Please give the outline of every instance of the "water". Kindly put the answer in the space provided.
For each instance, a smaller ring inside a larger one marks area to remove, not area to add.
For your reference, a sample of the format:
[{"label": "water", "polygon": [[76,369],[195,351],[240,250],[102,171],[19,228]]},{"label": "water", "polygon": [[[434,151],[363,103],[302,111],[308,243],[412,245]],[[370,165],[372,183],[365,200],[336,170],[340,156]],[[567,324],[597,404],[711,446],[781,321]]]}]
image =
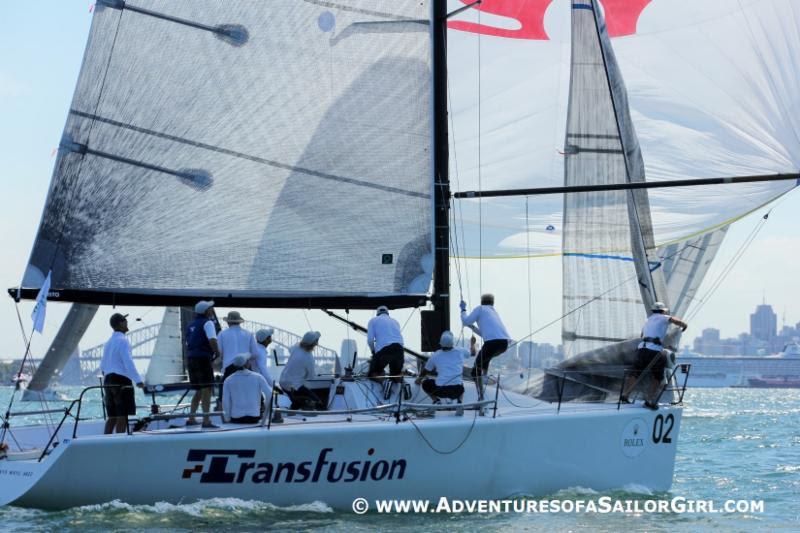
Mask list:
[{"label": "water", "polygon": [[[650,494],[642,488],[596,493],[577,488],[559,493],[556,497],[590,499],[608,496],[618,499],[667,499],[677,496],[689,499],[713,500],[719,504],[728,499],[765,500],[764,514],[554,514],[356,515],[350,512],[334,512],[322,503],[281,509],[268,504],[230,499],[216,499],[191,504],[177,505],[162,503],[150,506],[132,506],[117,502],[56,512],[5,507],[0,509],[0,526],[5,530],[200,530],[224,528],[228,530],[320,530],[373,531],[377,529],[395,531],[450,531],[454,529],[493,531],[523,530],[588,531],[699,531],[800,530],[800,390],[697,389],[688,391],[672,490],[668,493]],[[0,395],[0,401],[9,396],[7,387]],[[96,402],[90,409],[100,409]]]}]

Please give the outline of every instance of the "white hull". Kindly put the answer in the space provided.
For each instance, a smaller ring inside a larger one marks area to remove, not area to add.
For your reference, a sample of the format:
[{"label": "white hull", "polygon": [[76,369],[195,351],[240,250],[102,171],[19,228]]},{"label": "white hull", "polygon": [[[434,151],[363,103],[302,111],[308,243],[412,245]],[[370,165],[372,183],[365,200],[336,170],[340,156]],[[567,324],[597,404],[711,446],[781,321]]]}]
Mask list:
[{"label": "white hull", "polygon": [[[99,431],[100,423],[82,424],[78,439],[62,438],[61,444],[42,460],[0,460],[0,503],[54,509],[119,500],[133,504],[150,504],[161,501],[177,503],[217,497],[229,497],[264,501],[283,506],[321,501],[334,508],[350,509],[354,498],[382,499],[499,498],[520,494],[540,496],[573,486],[604,490],[635,484],[655,490],[668,490],[671,486],[682,408],[669,406],[655,412],[633,405],[563,405],[560,413],[550,404],[523,410],[501,403],[497,418],[476,416],[468,410],[462,418],[450,412],[438,412],[435,418],[406,421],[359,416],[347,423],[342,416],[324,415],[303,422],[292,416],[284,424],[267,427],[194,431],[178,429],[109,436],[87,434]],[[25,443],[39,439],[42,428],[18,428],[14,435]],[[71,428],[61,434],[71,437]]]}]

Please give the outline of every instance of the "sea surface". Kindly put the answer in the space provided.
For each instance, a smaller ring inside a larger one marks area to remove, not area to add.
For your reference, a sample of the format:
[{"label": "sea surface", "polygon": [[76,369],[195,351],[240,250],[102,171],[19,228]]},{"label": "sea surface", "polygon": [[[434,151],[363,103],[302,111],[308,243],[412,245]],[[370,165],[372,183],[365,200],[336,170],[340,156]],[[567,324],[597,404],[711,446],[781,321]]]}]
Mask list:
[{"label": "sea surface", "polygon": [[[416,533],[432,531],[694,531],[800,531],[800,389],[729,389],[696,389],[687,391],[672,491],[652,494],[642,487],[598,493],[577,487],[554,494],[552,498],[594,500],[606,496],[619,500],[637,500],[682,498],[715,501],[718,507],[727,499],[764,500],[764,513],[664,513],[612,514],[578,513],[540,514],[502,513],[471,514],[381,515],[334,511],[321,503],[285,508],[258,502],[222,498],[181,505],[162,503],[132,506],[122,502],[113,502],[56,512],[7,507],[0,508],[0,531],[170,530],[175,531],[218,530],[239,531],[407,531]],[[5,409],[11,390],[0,387],[0,408]],[[68,389],[66,394],[74,394],[76,389]],[[96,402],[90,409],[100,409]]]}]

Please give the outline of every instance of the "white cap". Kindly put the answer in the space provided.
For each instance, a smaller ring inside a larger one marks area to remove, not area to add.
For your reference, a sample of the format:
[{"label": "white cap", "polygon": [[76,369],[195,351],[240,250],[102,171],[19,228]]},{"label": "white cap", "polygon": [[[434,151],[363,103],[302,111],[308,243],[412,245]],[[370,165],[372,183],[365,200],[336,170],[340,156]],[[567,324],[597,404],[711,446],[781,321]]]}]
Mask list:
[{"label": "white cap", "polygon": [[389,312],[389,310],[387,306],[382,305],[377,308],[376,315],[385,314],[383,313],[388,314]]},{"label": "white cap", "polygon": [[454,345],[454,337],[451,331],[445,331],[441,334],[440,341],[440,346],[443,348],[452,348]]},{"label": "white cap", "polygon": [[663,312],[665,313],[669,311],[668,307],[662,302],[658,301],[653,304],[651,311],[656,311]]},{"label": "white cap", "polygon": [[309,331],[304,334],[302,338],[301,343],[307,345],[313,345],[318,343],[321,333],[317,331]]},{"label": "white cap", "polygon": [[233,366],[240,367],[244,366],[250,357],[250,353],[242,353],[235,355],[232,359],[231,363]]},{"label": "white cap", "polygon": [[268,338],[272,336],[274,332],[274,328],[266,328],[264,329],[259,329],[255,335],[257,342],[261,343]]},{"label": "white cap", "polygon": [[214,301],[199,301],[195,306],[194,310],[196,314],[204,314],[210,308],[214,306]]}]

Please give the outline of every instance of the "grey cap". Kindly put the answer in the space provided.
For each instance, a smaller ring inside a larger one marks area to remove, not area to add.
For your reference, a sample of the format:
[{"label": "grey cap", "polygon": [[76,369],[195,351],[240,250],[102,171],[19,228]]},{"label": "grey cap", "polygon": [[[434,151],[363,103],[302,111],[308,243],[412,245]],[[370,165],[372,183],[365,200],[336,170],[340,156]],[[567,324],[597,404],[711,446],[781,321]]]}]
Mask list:
[{"label": "grey cap", "polygon": [[443,348],[452,348],[454,345],[454,337],[452,332],[448,330],[449,331],[445,331],[441,334],[440,341],[440,346]]},{"label": "grey cap", "polygon": [[231,361],[231,365],[238,367],[243,367],[247,362],[250,356],[250,353],[241,353],[234,356]]},{"label": "grey cap", "polygon": [[378,307],[376,311],[376,315],[384,314],[388,314],[389,312],[388,306],[382,305]]},{"label": "grey cap", "polygon": [[255,335],[257,342],[262,343],[268,338],[272,336],[274,332],[274,328],[266,328],[264,329],[259,329]]},{"label": "grey cap", "polygon": [[321,338],[321,333],[317,331],[308,331],[302,336],[301,344],[310,345],[314,345],[318,343],[320,336]]},{"label": "grey cap", "polygon": [[214,306],[214,301],[210,300],[211,301],[200,301],[196,304],[194,309],[196,314],[205,314],[208,309]]},{"label": "grey cap", "polygon": [[223,320],[230,324],[240,324],[244,322],[244,319],[238,311],[230,311],[227,315]]}]

